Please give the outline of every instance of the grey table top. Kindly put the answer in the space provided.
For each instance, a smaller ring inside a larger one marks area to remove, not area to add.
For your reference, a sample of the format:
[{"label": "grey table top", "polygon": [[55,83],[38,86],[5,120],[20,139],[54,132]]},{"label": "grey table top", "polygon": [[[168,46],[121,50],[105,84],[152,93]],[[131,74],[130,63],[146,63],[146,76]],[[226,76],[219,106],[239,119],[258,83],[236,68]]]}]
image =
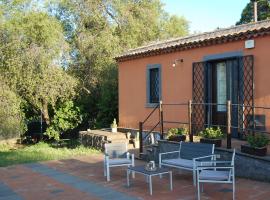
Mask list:
[{"label": "grey table top", "polygon": [[172,171],[171,170],[167,168],[163,167],[159,168],[158,166],[156,171],[149,171],[145,169],[145,166],[136,166],[134,167],[128,167],[128,169],[135,172],[142,173],[148,175],[155,175],[164,173],[168,173]]}]

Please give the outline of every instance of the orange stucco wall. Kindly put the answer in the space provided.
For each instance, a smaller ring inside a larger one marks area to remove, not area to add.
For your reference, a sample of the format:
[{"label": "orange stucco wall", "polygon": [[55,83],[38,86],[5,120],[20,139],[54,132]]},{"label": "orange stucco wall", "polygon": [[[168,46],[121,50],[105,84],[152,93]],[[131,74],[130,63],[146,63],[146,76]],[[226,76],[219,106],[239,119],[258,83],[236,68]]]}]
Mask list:
[{"label": "orange stucco wall", "polygon": [[[192,63],[202,61],[204,56],[229,52],[242,51],[244,55],[254,55],[254,69],[255,91],[255,106],[270,106],[270,36],[264,36],[266,37],[255,38],[255,48],[251,49],[245,49],[244,45],[246,41],[239,41],[223,44],[199,48],[154,56],[136,59],[119,63],[119,120],[120,126],[132,128],[138,128],[138,122],[144,120],[152,109],[146,107],[146,73],[147,65],[152,64],[161,64],[162,80],[162,99],[163,103],[185,103],[192,98]],[[177,121],[187,121],[187,106],[166,106],[164,112],[164,120]],[[174,68],[172,66],[174,60],[181,58],[185,61]],[[157,120],[157,115],[151,118],[150,123],[154,124]],[[256,110],[256,113],[263,113],[270,116],[270,112]],[[270,118],[266,118],[267,127],[269,125]]]}]

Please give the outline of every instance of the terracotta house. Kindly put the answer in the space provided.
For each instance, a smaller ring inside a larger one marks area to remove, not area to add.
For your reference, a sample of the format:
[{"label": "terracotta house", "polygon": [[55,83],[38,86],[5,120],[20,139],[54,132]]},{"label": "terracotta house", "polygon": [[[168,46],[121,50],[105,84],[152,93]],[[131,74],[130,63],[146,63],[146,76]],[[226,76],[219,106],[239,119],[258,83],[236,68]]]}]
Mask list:
[{"label": "terracotta house", "polygon": [[[229,99],[232,104],[231,110],[232,114],[232,126],[236,128],[232,131],[234,137],[239,137],[239,129],[247,128],[253,124],[257,125],[262,130],[267,131],[270,127],[270,110],[258,107],[263,106],[270,107],[270,20],[247,24],[195,35],[151,43],[151,44],[134,49],[129,50],[116,58],[119,66],[119,122],[120,126],[128,128],[138,128],[138,123],[146,118],[146,117],[162,99],[164,106],[164,121],[177,122],[187,122],[188,119],[187,104],[190,99],[194,103],[193,113],[193,117],[197,123],[213,124],[222,126],[226,121],[226,103]],[[154,114],[149,121],[149,126],[154,125],[158,119],[158,114]],[[165,127],[174,127],[178,125],[171,123],[165,123]]]}]

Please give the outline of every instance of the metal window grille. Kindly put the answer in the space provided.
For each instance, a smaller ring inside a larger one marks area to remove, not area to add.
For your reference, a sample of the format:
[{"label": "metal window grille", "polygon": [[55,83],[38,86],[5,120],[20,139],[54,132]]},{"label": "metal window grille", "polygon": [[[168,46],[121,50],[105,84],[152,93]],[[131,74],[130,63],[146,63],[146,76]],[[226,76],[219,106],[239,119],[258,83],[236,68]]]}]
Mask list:
[{"label": "metal window grille", "polygon": [[197,134],[199,132],[204,129],[205,119],[205,109],[203,104],[200,104],[205,102],[206,82],[205,84],[206,78],[206,67],[205,62],[196,62],[198,63],[193,63],[193,100],[194,104],[192,106],[192,117],[191,115],[192,130],[193,134]]},{"label": "metal window grille", "polygon": [[150,103],[158,103],[159,101],[159,94],[160,88],[159,88],[160,83],[159,76],[159,69],[157,68],[152,68],[154,69],[150,69],[150,74],[149,72],[150,78],[149,76],[150,84]]},{"label": "metal window grille", "polygon": [[238,75],[239,81],[239,104],[244,106],[239,106],[238,111],[238,116],[239,132],[243,134],[241,135],[246,135],[249,131],[254,129],[253,124],[254,126],[254,107],[253,109],[254,103],[254,63],[254,57],[251,55],[247,56],[244,56],[239,58],[239,71]]}]

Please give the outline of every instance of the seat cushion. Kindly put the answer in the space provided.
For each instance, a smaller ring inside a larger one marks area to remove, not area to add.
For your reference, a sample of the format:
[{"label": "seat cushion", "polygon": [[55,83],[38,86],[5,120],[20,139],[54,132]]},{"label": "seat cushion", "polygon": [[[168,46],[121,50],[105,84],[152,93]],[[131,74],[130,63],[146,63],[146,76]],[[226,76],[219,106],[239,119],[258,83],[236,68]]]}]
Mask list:
[{"label": "seat cushion", "polygon": [[165,164],[172,165],[178,167],[190,168],[191,170],[193,167],[193,161],[191,160],[184,159],[178,158],[176,159],[166,159],[162,160],[162,163]]},{"label": "seat cushion", "polygon": [[109,165],[123,165],[127,164],[125,165],[132,164],[132,161],[129,159],[122,158],[124,159],[120,158],[115,158],[117,159],[109,159]]},{"label": "seat cushion", "polygon": [[230,172],[228,171],[222,171],[206,170],[202,170],[199,175],[199,179],[201,180],[205,180],[222,181],[229,180],[230,176]]}]

